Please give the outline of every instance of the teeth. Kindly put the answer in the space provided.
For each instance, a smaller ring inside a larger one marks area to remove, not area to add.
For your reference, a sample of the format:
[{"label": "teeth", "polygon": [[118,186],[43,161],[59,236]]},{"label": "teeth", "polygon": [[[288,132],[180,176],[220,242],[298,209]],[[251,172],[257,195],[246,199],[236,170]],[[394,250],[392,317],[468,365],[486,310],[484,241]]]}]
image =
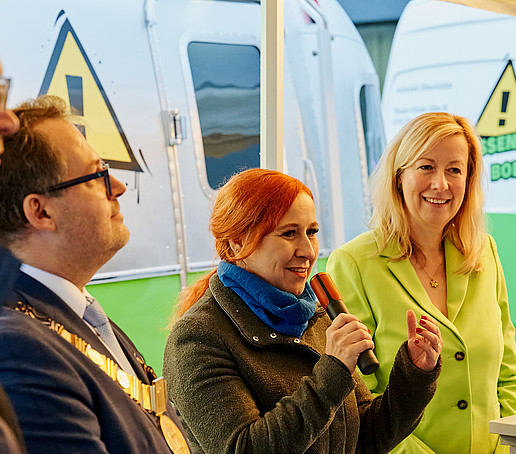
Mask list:
[{"label": "teeth", "polygon": [[425,199],[431,203],[438,204],[443,204],[447,202],[447,200],[445,199],[437,199],[425,197]]},{"label": "teeth", "polygon": [[303,268],[291,268],[289,269],[295,272],[303,273],[306,270]]}]

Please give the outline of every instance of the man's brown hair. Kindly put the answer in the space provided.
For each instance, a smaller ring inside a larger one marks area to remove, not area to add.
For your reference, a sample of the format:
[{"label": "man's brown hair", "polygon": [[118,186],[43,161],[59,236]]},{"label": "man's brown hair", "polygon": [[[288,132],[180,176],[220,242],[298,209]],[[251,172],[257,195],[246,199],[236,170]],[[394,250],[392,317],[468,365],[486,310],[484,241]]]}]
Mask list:
[{"label": "man's brown hair", "polygon": [[[71,118],[66,104],[61,98],[53,96],[42,96],[35,99],[29,100],[19,105],[14,111],[20,122],[20,127],[17,132],[4,138],[5,151],[0,166],[0,244],[7,246],[24,234],[27,223],[23,208],[23,202],[26,196],[33,193],[44,194],[49,187],[64,180],[66,173],[66,164],[61,155],[59,150],[52,149],[46,137],[40,131],[36,131],[35,127],[47,119]],[[48,197],[58,196],[61,191],[48,193]]]}]

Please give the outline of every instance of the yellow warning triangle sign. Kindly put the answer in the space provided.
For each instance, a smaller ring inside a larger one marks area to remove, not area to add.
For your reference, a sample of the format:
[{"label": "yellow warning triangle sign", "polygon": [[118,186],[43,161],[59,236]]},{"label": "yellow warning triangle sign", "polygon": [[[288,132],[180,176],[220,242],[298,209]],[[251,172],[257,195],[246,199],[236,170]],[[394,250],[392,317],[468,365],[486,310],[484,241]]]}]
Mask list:
[{"label": "yellow warning triangle sign", "polygon": [[482,112],[477,123],[477,131],[480,136],[487,137],[499,136],[516,132],[516,80],[514,68],[511,60],[509,60],[504,70]]},{"label": "yellow warning triangle sign", "polygon": [[[67,102],[73,111],[84,120],[79,127],[89,143],[104,161],[108,162],[112,168],[116,168],[137,171],[143,171],[135,159],[130,146],[116,115],[87,55],[67,18],[62,26],[39,93],[59,96]],[[65,12],[61,11],[59,17]]]}]

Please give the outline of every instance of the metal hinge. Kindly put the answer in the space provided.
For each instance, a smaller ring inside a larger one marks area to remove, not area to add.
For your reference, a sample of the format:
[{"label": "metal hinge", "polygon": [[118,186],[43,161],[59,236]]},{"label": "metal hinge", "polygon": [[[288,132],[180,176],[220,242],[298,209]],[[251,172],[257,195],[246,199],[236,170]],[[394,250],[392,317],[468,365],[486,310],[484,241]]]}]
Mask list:
[{"label": "metal hinge", "polygon": [[183,117],[180,116],[178,108],[173,110],[163,112],[163,116],[165,129],[168,137],[169,146],[179,145],[186,136],[183,126]]}]

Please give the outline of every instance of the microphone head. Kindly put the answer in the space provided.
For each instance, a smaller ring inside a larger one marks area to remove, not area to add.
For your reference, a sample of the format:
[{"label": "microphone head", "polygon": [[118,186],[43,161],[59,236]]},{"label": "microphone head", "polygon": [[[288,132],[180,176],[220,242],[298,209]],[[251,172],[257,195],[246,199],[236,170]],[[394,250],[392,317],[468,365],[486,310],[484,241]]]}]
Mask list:
[{"label": "microphone head", "polygon": [[313,276],[310,281],[310,285],[315,293],[317,298],[322,306],[326,309],[328,305],[331,301],[338,300],[342,300],[340,293],[337,288],[335,284],[329,274],[325,272],[320,272]]}]

